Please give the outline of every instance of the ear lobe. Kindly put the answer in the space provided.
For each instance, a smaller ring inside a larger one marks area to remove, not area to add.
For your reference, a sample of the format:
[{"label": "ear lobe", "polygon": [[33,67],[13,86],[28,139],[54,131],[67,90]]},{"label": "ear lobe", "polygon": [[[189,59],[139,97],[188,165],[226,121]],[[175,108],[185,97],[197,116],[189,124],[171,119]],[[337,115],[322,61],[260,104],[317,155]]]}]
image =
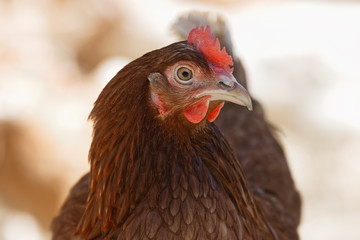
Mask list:
[{"label": "ear lobe", "polygon": [[150,73],[147,78],[149,81],[151,90],[156,92],[160,91],[164,91],[168,86],[168,82],[166,77],[162,74],[158,72],[153,72],[155,73]]},{"label": "ear lobe", "polygon": [[148,77],[146,78],[149,80],[150,84],[151,99],[155,107],[158,109],[160,116],[164,116],[170,113],[172,111],[169,109],[167,109],[163,100],[163,95],[161,94],[166,88],[167,80],[165,76],[160,73],[156,72],[154,73],[150,73]]},{"label": "ear lobe", "polygon": [[146,78],[148,79],[150,83],[154,83],[159,81],[163,81],[165,78],[162,74],[158,72],[153,72],[155,73],[150,73],[148,77]]}]

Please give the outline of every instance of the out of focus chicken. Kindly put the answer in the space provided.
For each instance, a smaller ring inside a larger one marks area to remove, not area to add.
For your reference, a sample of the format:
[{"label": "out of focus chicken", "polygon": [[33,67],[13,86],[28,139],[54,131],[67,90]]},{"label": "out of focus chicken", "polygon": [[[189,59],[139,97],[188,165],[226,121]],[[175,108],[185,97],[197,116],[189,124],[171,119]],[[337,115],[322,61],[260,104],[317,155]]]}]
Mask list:
[{"label": "out of focus chicken", "polygon": [[[2,204],[11,209],[27,212],[35,216],[44,229],[48,228],[48,224],[56,210],[56,204],[58,204],[59,194],[57,189],[60,184],[57,178],[45,181],[39,178],[39,173],[35,170],[41,159],[45,152],[44,148],[51,149],[51,146],[44,141],[40,141],[40,136],[34,137],[35,134],[31,131],[29,126],[23,123],[5,120],[0,120],[0,199]],[[31,125],[33,131],[35,126]]]},{"label": "out of focus chicken", "polygon": [[[258,205],[262,207],[265,215],[270,218],[275,231],[284,239],[297,239],[297,227],[299,224],[301,212],[301,203],[299,194],[296,189],[283,151],[275,136],[277,130],[267,122],[262,108],[259,102],[252,98],[253,108],[252,113],[241,107],[235,104],[227,103],[222,110],[222,114],[216,119],[215,123],[223,133],[225,137],[232,147],[240,163],[253,194]],[[173,28],[180,38],[186,38],[186,34],[194,25],[209,25],[215,30],[215,34],[224,45],[229,53],[233,56],[234,62],[234,76],[243,86],[247,86],[246,74],[241,62],[236,56],[233,50],[233,46],[229,30],[224,20],[221,16],[207,13],[195,12],[180,17],[173,26]]]}]

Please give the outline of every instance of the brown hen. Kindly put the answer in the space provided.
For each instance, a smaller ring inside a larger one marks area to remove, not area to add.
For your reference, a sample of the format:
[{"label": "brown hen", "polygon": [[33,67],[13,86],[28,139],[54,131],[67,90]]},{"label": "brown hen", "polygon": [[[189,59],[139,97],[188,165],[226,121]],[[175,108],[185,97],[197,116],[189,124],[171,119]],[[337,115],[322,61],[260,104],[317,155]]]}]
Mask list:
[{"label": "brown hen", "polygon": [[[106,86],[96,101],[90,117],[94,122],[94,133],[89,155],[91,171],[76,184],[52,225],[54,239],[298,239],[296,230],[299,219],[299,197],[295,189],[281,148],[272,136],[270,127],[265,121],[259,104],[254,100],[254,112],[231,105],[224,107],[222,117],[217,120],[222,130],[229,139],[229,143],[213,122],[219,113],[225,100],[252,108],[250,97],[245,89],[233,77],[239,77],[241,83],[246,84],[239,60],[233,65],[232,60],[209,33],[210,28],[196,28],[189,34],[188,39],[148,53],[125,66]],[[219,35],[226,45],[229,40]]]}]

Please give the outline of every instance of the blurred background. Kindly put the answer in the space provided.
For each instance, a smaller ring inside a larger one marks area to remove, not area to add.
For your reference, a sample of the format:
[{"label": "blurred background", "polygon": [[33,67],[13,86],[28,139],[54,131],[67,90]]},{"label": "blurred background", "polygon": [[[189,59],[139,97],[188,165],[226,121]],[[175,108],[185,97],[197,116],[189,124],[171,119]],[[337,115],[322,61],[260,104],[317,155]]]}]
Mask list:
[{"label": "blurred background", "polygon": [[241,57],[248,75],[250,93],[262,102],[269,120],[281,130],[281,137],[294,178],[303,198],[302,222],[299,230],[302,240],[335,239],[355,240],[360,239],[360,65],[360,1],[332,1],[186,0],[123,1],[119,0],[0,0],[0,240],[37,240],[50,239],[49,225],[72,185],[88,170],[87,153],[91,139],[91,123],[86,120],[93,103],[103,87],[117,71],[130,61],[151,50],[164,46],[177,40],[170,27],[177,17],[191,10],[210,11],[222,14],[230,26],[237,54]]}]

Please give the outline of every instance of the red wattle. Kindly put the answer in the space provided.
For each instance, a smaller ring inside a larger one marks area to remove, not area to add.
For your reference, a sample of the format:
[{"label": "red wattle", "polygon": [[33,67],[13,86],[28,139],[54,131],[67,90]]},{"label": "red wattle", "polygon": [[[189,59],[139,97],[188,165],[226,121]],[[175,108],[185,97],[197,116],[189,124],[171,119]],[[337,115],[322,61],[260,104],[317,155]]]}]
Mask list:
[{"label": "red wattle", "polygon": [[190,106],[184,110],[184,115],[187,119],[189,121],[193,123],[198,123],[203,120],[206,115],[208,108],[207,98],[206,98],[200,102],[197,103]]},{"label": "red wattle", "polygon": [[207,118],[209,122],[211,122],[215,121],[215,120],[219,114],[221,110],[224,105],[224,103],[222,103],[218,105],[208,114]]}]

